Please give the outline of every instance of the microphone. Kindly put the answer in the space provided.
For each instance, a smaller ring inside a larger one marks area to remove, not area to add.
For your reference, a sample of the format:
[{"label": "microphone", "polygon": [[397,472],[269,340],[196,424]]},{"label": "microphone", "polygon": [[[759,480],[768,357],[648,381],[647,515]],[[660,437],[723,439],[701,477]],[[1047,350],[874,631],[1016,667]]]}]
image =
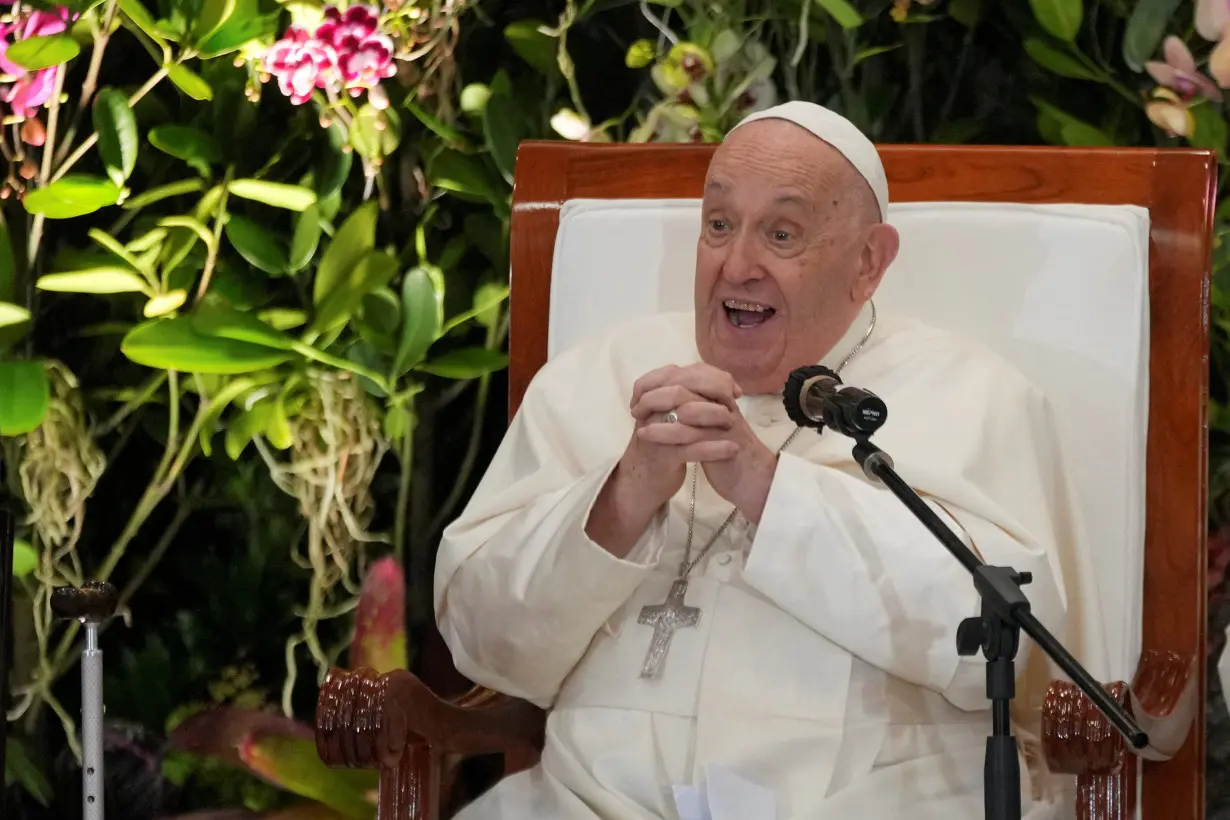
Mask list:
[{"label": "microphone", "polygon": [[783,403],[788,415],[797,425],[812,427],[821,430],[826,425],[841,434],[858,439],[864,439],[872,435],[885,423],[887,416],[887,405],[871,391],[843,384],[838,374],[825,366],[811,365],[793,370],[784,387]]}]

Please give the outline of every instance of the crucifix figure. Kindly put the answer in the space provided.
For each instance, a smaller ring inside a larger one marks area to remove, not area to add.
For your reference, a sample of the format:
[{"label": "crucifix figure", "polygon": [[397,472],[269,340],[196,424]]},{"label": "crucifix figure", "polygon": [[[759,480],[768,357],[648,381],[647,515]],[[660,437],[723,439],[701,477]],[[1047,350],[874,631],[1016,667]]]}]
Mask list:
[{"label": "crucifix figure", "polygon": [[659,676],[676,629],[697,627],[702,611],[698,608],[685,605],[684,600],[688,584],[687,579],[680,579],[673,582],[666,600],[663,604],[642,607],[637,623],[654,627],[654,634],[640,676],[644,678],[655,678]]}]

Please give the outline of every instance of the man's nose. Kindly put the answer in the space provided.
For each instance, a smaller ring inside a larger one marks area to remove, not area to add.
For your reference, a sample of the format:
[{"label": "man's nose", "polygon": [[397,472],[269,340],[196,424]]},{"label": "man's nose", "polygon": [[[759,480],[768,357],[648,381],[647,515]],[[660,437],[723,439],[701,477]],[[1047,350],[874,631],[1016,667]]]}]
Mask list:
[{"label": "man's nose", "polygon": [[722,272],[723,278],[732,283],[739,284],[763,278],[759,257],[755,244],[754,237],[745,232],[739,232],[730,246],[730,252],[723,265]]}]

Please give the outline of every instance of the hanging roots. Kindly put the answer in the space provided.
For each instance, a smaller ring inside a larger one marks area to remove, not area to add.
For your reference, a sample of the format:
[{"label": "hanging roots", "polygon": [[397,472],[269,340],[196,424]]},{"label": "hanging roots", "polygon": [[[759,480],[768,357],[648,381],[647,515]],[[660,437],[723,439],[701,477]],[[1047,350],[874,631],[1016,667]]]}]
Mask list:
[{"label": "hanging roots", "polygon": [[88,421],[75,376],[62,363],[50,360],[45,363],[49,384],[49,403],[47,413],[41,425],[24,437],[19,473],[22,490],[29,512],[29,523],[33,526],[44,549],[53,551],[58,558],[72,551],[82,531],[86,501],[94,490],[106,466],[105,456],[90,434]]},{"label": "hanging roots", "polygon": [[[278,462],[258,440],[258,445],[278,486],[297,499],[308,526],[308,554],[305,563],[312,571],[312,584],[302,617],[303,632],[291,638],[287,646],[287,679],[283,692],[284,709],[290,715],[290,697],[296,675],[294,648],[301,643],[306,644],[322,676],[334,660],[319,642],[315,628],[320,621],[342,615],[354,607],[363,556],[359,544],[386,539],[366,532],[376,510],[370,487],[387,448],[379,418],[358,380],[349,374],[314,370],[307,374],[306,384],[291,390],[281,399],[292,408],[288,413],[292,441],[288,461]],[[331,595],[340,584],[352,599],[338,604]]]}]

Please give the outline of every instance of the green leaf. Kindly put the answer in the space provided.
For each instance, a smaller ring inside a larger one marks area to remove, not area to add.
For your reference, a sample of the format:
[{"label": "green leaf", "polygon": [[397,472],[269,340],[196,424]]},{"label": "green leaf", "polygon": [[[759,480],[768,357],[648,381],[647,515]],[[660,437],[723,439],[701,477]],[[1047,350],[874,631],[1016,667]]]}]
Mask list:
[{"label": "green leaf", "polygon": [[[4,782],[6,786],[18,784],[40,804],[45,807],[49,807],[54,794],[49,780],[30,755],[25,746],[17,737],[8,736],[6,742]],[[14,575],[17,575],[15,557],[14,566]],[[19,545],[26,542],[18,541]]]},{"label": "green leaf", "polygon": [[197,74],[181,64],[174,64],[168,68],[168,78],[177,87],[191,98],[200,101],[208,101],[213,99],[213,91],[209,84]]},{"label": "green leaf", "polygon": [[439,358],[417,366],[416,370],[451,379],[466,379],[480,377],[505,368],[508,363],[508,357],[505,353],[484,348],[466,348],[451,352]]},{"label": "green leaf", "polygon": [[407,272],[403,280],[402,291],[402,325],[400,341],[393,365],[393,379],[398,378],[420,362],[433,342],[439,337],[442,324],[443,289],[440,285],[442,275],[426,266],[419,266]]},{"label": "green leaf", "polygon": [[162,200],[169,198],[199,191],[204,187],[204,182],[200,179],[189,179],[163,185],[149,189],[138,195],[125,200],[121,207],[125,210],[138,210]]},{"label": "green leaf", "polygon": [[42,362],[24,360],[0,362],[0,436],[9,436],[25,434],[37,428],[42,422],[47,411],[49,402],[49,384]]},{"label": "green leaf", "polygon": [[1038,97],[1031,95],[1029,99],[1039,109],[1039,129],[1043,136],[1053,143],[1075,146],[1105,146],[1114,144],[1113,139],[1094,126],[1079,119]]},{"label": "green leaf", "polygon": [[225,449],[228,456],[234,461],[238,459],[254,436],[264,433],[268,426],[274,409],[274,399],[265,399],[255,403],[228,424],[225,437]]},{"label": "green leaf", "polygon": [[[503,302],[508,298],[510,291],[507,285],[497,285],[488,283],[476,288],[473,307],[469,310],[450,319],[442,328],[441,336],[466,321],[476,318],[483,320]],[[481,321],[486,326],[491,326],[485,322]]]},{"label": "green leaf", "polygon": [[115,266],[48,274],[41,276],[36,282],[36,288],[46,291],[101,294],[148,292],[148,285],[142,277],[131,269]]},{"label": "green leaf", "polygon": [[21,306],[6,302],[0,302],[0,327],[5,327],[20,324],[30,320],[30,314],[28,310]]},{"label": "green leaf", "polygon": [[31,37],[12,43],[5,53],[6,59],[30,71],[36,71],[64,64],[77,56],[80,52],[80,46],[69,34],[60,34]]},{"label": "green leaf", "polygon": [[1062,124],[1060,131],[1064,144],[1075,147],[1114,146],[1114,140],[1096,127],[1081,122],[1067,122]]},{"label": "green leaf", "polygon": [[559,75],[559,65],[557,56],[558,42],[557,38],[545,33],[546,24],[537,19],[522,19],[509,24],[504,30],[505,39],[517,54],[532,67],[545,76],[552,77]]},{"label": "green leaf", "polygon": [[235,0],[203,0],[193,22],[190,37],[193,43],[200,44],[205,41],[224,24],[234,11],[236,4]]},{"label": "green leaf", "polygon": [[249,768],[264,778],[288,791],[324,804],[356,820],[372,820],[375,815],[375,808],[370,801],[377,792],[376,772],[330,769],[321,761],[314,740],[270,732],[251,734],[239,745],[239,757]]},{"label": "green leaf", "polygon": [[502,202],[507,198],[497,191],[493,182],[480,160],[476,156],[464,154],[451,149],[444,149],[429,164],[429,177],[431,184],[448,191],[481,201],[485,200],[494,203]]},{"label": "green leaf", "polygon": [[344,324],[358,308],[365,295],[389,282],[397,272],[397,258],[390,254],[382,251],[376,251],[369,254],[350,270],[349,275],[338,281],[318,306],[311,330],[318,334],[326,333]]},{"label": "green leaf", "polygon": [[157,149],[171,156],[186,162],[203,176],[209,176],[211,172],[211,165],[221,160],[221,151],[213,137],[209,134],[199,129],[188,126],[171,124],[159,126],[150,130],[147,137],[150,143]]},{"label": "green leaf", "polygon": [[1228,133],[1226,120],[1215,106],[1207,103],[1193,106],[1191,110],[1196,127],[1189,141],[1193,147],[1215,151],[1220,158],[1225,156]]},{"label": "green leaf", "polygon": [[351,138],[354,149],[359,155],[368,159],[383,159],[395,151],[401,139],[401,123],[398,114],[391,108],[380,110],[368,103],[362,106],[355,117],[352,127]]},{"label": "green leaf", "polygon": [[212,440],[216,424],[226,409],[237,399],[249,391],[278,380],[278,374],[271,372],[254,376],[248,376],[232,379],[208,398],[208,406],[201,423],[199,440],[203,454],[207,457],[212,456]]},{"label": "green leaf", "polygon": [[1173,18],[1181,0],[1136,0],[1125,30],[1122,49],[1124,60],[1133,71],[1141,71],[1145,62],[1151,59],[1163,41],[1169,21]]},{"label": "green leaf", "polygon": [[235,196],[260,202],[275,207],[296,211],[303,211],[317,201],[317,194],[310,189],[300,186],[253,179],[237,179],[228,184],[228,191]]},{"label": "green leaf", "polygon": [[375,247],[376,222],[378,217],[378,203],[370,199],[354,210],[337,231],[320,261],[314,283],[313,302],[317,305],[322,304],[325,299]]},{"label": "green leaf", "polygon": [[75,218],[93,213],[104,207],[115,205],[121,197],[122,189],[110,180],[83,174],[70,174],[49,185],[28,192],[23,201],[26,211],[33,214],[41,214],[50,219],[62,219]]},{"label": "green leaf", "polygon": [[305,311],[289,308],[272,308],[258,312],[258,317],[265,323],[278,330],[286,330],[300,327],[305,324],[307,317]]},{"label": "green leaf", "polygon": [[279,350],[290,351],[294,345],[293,340],[284,333],[273,328],[252,313],[236,309],[219,299],[207,299],[190,317],[193,330],[203,335],[260,345]]},{"label": "green leaf", "polygon": [[143,32],[157,43],[161,43],[162,39],[156,21],[152,15],[139,0],[119,0],[119,5],[125,16]]},{"label": "green leaf", "polygon": [[268,231],[256,222],[236,214],[230,214],[225,227],[225,233],[229,241],[245,260],[258,269],[274,275],[284,275],[288,269],[288,262],[286,252],[279,241]]},{"label": "green leaf", "polygon": [[511,83],[505,71],[499,71],[490,85],[492,93],[484,112],[483,127],[486,145],[496,165],[509,185],[513,183],[517,149],[523,136],[521,110],[513,98]]},{"label": "green leaf", "polygon": [[1060,76],[1076,79],[1099,81],[1104,81],[1104,77],[1090,69],[1076,58],[1053,47],[1044,41],[1030,38],[1024,41],[1024,48],[1027,54],[1037,63],[1044,68]]},{"label": "green leaf", "polygon": [[312,205],[297,217],[291,240],[287,269],[291,272],[297,272],[307,267],[317,250],[322,233],[321,218],[318,205]]},{"label": "green leaf", "polygon": [[127,358],[140,365],[189,373],[240,374],[276,367],[293,357],[290,353],[261,344],[254,344],[225,337],[206,335],[195,330],[191,317],[180,316],[172,318],[151,320],[138,325],[126,334],[120,348]]},{"label": "green leaf", "polygon": [[104,88],[98,94],[93,105],[93,123],[98,136],[98,148],[110,178],[118,186],[123,186],[135,167],[138,148],[138,136],[136,120],[125,94],[113,88]]},{"label": "green leaf", "polygon": [[1083,15],[1083,0],[1029,0],[1035,17],[1045,31],[1065,42],[1073,42],[1081,26]]},{"label": "green leaf", "polygon": [[425,126],[448,143],[468,149],[469,144],[467,138],[459,131],[423,109],[413,101],[413,95],[409,95],[404,106]]},{"label": "green leaf", "polygon": [[817,4],[825,11],[843,28],[847,30],[857,28],[863,24],[863,18],[855,8],[846,0],[815,0]]},{"label": "green leaf", "polygon": [[234,7],[234,11],[222,26],[198,46],[203,58],[210,59],[242,48],[252,43],[274,38],[277,34],[281,8],[276,6],[270,13],[262,14],[259,0],[236,0]]},{"label": "green leaf", "polygon": [[38,553],[29,542],[23,539],[15,539],[14,546],[12,568],[12,575],[16,578],[24,577],[32,572],[38,566]]}]

